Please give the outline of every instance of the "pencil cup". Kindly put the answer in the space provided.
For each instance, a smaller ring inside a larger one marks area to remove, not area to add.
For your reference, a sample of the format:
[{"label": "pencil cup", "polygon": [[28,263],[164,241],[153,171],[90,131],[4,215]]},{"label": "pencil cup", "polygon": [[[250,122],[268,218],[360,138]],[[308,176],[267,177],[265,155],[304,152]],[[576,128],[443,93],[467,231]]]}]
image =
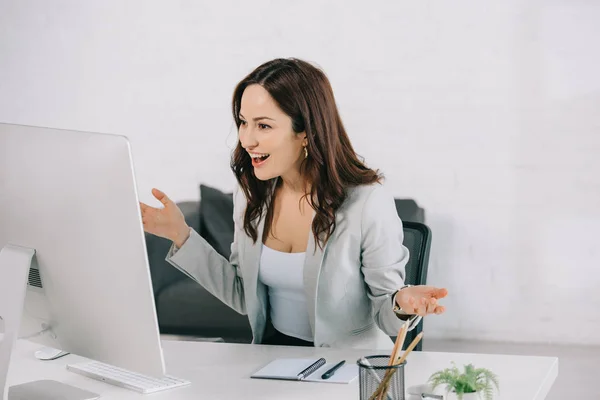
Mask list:
[{"label": "pencil cup", "polygon": [[404,368],[406,362],[396,365],[388,366],[390,355],[374,355],[359,359],[357,363],[359,367],[359,380],[360,400],[405,400],[405,377]]}]

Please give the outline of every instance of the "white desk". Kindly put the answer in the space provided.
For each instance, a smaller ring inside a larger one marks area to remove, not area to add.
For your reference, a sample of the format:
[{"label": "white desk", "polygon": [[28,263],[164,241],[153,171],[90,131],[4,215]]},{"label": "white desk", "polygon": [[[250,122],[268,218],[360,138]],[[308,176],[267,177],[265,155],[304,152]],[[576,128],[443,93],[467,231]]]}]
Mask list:
[{"label": "white desk", "polygon": [[[80,357],[71,355],[52,361],[37,361],[32,353],[41,346],[20,339],[17,345],[12,360],[9,378],[10,385],[41,379],[53,379],[101,394],[101,399],[112,400],[144,399],[148,400],[253,399],[267,400],[272,399],[301,400],[338,399],[359,399],[358,379],[348,385],[252,379],[248,376],[273,359],[281,357],[325,357],[329,362],[344,359],[349,363],[353,363],[362,356],[374,354],[368,351],[321,348],[287,347],[199,342],[163,341],[163,345],[168,373],[191,381],[192,385],[155,394],[143,395],[81,376],[65,370],[66,364],[81,361]],[[487,367],[499,375],[501,393],[496,399],[517,400],[540,400],[546,397],[558,373],[558,358],[547,357],[422,352],[412,352],[407,361],[406,374],[407,387],[415,384],[424,383],[433,371],[450,366],[452,360],[459,365],[473,363],[478,367]]]}]

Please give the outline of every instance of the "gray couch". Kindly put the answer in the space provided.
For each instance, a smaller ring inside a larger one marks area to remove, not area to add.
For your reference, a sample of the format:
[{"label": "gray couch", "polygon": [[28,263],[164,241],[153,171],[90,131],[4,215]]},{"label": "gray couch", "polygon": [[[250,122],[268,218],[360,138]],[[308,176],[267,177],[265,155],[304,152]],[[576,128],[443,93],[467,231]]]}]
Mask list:
[{"label": "gray couch", "polygon": [[[252,336],[247,316],[238,314],[185,275],[165,261],[165,257],[171,245],[171,241],[146,233],[146,241],[160,330],[164,334],[171,334],[218,340],[233,343],[251,343]],[[201,184],[200,189],[200,202],[182,202],[178,204],[184,215],[188,225],[200,233],[219,253],[228,259],[230,252],[230,245],[233,239],[233,204],[231,195]],[[424,211],[411,199],[396,199],[396,207],[402,220],[424,223]]]}]

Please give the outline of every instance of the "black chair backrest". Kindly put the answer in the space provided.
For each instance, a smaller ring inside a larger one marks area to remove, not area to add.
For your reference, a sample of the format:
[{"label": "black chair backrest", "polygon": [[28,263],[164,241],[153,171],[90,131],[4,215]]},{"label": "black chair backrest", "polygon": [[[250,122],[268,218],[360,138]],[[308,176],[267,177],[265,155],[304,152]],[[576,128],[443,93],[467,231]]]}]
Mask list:
[{"label": "black chair backrest", "polygon": [[416,222],[404,221],[403,223],[404,239],[403,244],[409,251],[410,255],[409,260],[405,268],[405,280],[407,284],[416,285],[424,285],[426,284],[432,233],[430,229],[425,224]]},{"label": "black chair backrest", "polygon": [[[431,243],[431,230],[423,223],[407,221],[403,221],[404,239],[403,244],[409,251],[410,256],[405,268],[405,283],[412,285],[425,285],[426,283],[429,258]],[[413,330],[408,332],[403,347],[404,350],[422,330],[423,326],[423,318]],[[420,351],[422,348],[422,341],[413,349]],[[397,338],[391,337],[393,341]]]}]

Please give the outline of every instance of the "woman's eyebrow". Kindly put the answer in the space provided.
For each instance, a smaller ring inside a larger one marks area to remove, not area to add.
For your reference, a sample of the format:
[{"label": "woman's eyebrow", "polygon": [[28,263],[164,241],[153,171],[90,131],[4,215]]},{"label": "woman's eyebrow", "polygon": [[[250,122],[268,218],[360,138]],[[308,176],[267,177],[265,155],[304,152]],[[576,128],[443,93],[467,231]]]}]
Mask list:
[{"label": "woman's eyebrow", "polygon": [[[268,117],[264,116],[259,117],[253,118],[253,121],[258,121],[264,119],[275,121],[275,119]],[[246,118],[240,113],[240,117],[244,119]]]}]

